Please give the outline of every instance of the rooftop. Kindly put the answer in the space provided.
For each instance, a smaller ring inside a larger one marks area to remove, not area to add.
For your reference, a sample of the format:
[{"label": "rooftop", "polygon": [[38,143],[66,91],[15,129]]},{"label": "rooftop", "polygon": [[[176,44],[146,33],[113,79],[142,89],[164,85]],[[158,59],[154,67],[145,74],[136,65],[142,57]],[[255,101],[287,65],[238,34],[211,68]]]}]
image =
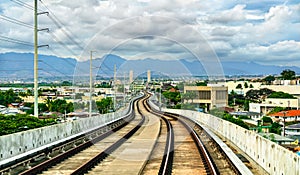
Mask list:
[{"label": "rooftop", "polygon": [[300,129],[300,123],[296,123],[298,124],[295,124],[287,126],[286,125],[286,129]]},{"label": "rooftop", "polygon": [[289,117],[296,116],[300,116],[300,110],[290,110],[286,111],[283,111],[268,115],[271,116],[275,116],[286,117],[284,116]]}]

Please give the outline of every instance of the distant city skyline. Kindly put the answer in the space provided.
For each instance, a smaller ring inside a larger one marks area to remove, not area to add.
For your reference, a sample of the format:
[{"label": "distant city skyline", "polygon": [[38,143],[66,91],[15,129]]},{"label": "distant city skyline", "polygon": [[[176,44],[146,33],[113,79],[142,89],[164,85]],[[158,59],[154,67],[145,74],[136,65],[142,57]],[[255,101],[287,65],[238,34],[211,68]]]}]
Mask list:
[{"label": "distant city skyline", "polygon": [[[135,1],[105,1],[91,0],[87,1],[81,0],[68,1],[58,0],[43,0],[38,2],[40,11],[48,11],[50,15],[39,15],[39,28],[49,28],[50,32],[39,32],[39,44],[49,44],[50,49],[41,48],[38,53],[63,57],[70,57],[86,61],[89,57],[85,54],[96,47],[95,57],[100,57],[108,51],[128,59],[137,59],[150,58],[170,60],[175,59],[191,59],[195,50],[202,52],[202,56],[211,55],[212,51],[223,61],[251,61],[269,65],[300,66],[300,31],[300,0],[280,1],[276,0],[261,0],[239,1],[234,0],[224,1],[199,1],[195,0],[177,1],[168,0],[160,1],[139,0]],[[0,52],[32,52],[33,32],[32,26],[33,22],[33,0],[23,0],[19,4],[9,0],[3,0],[0,4]],[[30,43],[17,44],[16,40],[25,41]]]}]

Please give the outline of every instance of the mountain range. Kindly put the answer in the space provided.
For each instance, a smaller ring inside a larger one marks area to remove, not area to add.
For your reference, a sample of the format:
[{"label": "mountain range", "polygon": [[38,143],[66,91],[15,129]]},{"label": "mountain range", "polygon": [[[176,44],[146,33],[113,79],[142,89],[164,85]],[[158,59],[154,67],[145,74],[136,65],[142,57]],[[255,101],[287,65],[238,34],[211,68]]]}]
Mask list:
[{"label": "mountain range", "polygon": [[[109,54],[102,58],[97,58],[92,60],[93,66],[93,74],[100,76],[112,77],[114,72],[114,65],[116,65],[117,73],[121,75],[130,70],[133,70],[135,75],[139,75],[144,74],[148,69],[157,74],[169,76],[182,76],[186,75],[201,76],[205,76],[206,74],[202,64],[198,61],[192,61],[184,59],[176,60],[160,60],[153,58],[146,58],[142,60],[128,60],[117,55]],[[88,75],[90,63],[89,61],[78,62],[75,58],[62,58],[54,56],[44,55],[39,55],[38,69],[40,77],[63,77],[77,75]],[[33,53],[21,53],[9,52],[7,53],[0,53],[0,78],[33,78]],[[220,61],[225,75],[277,75],[286,69],[290,69],[296,72],[296,74],[300,74],[300,68],[295,66],[262,65],[254,62],[230,61],[231,62]]]}]

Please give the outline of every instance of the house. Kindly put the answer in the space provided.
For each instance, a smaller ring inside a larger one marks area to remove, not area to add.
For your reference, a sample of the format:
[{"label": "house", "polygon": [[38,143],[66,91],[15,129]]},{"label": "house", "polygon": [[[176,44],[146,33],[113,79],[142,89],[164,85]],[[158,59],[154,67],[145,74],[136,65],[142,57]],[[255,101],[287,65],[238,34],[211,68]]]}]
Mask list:
[{"label": "house", "polygon": [[8,108],[19,108],[20,107],[20,103],[12,103],[8,105]]},{"label": "house", "polygon": [[238,111],[234,112],[230,112],[230,114],[236,117],[239,116],[246,116],[255,121],[260,120],[262,116],[261,113],[252,112],[244,111]]},{"label": "house", "polygon": [[276,107],[280,107],[292,109],[298,109],[300,105],[300,101],[298,98],[294,99],[290,99],[274,98],[266,98],[264,102],[260,103],[249,103],[249,111],[254,112],[267,114],[268,113],[273,109]]},{"label": "house", "polygon": [[273,121],[278,122],[282,122],[280,123],[287,122],[296,121],[300,121],[300,110],[290,110],[286,111],[283,111],[268,115],[272,118]]},{"label": "house", "polygon": [[291,125],[285,127],[285,132],[286,136],[294,138],[298,138],[296,139],[300,140],[300,123],[295,124]]},{"label": "house", "polygon": [[274,133],[257,133],[263,137],[268,139],[276,143],[281,145],[282,144],[290,144],[295,141],[293,140],[295,139],[292,139],[285,137],[282,136]]},{"label": "house", "polygon": [[5,109],[6,111],[6,107],[2,105],[0,105],[0,112],[4,111]]}]

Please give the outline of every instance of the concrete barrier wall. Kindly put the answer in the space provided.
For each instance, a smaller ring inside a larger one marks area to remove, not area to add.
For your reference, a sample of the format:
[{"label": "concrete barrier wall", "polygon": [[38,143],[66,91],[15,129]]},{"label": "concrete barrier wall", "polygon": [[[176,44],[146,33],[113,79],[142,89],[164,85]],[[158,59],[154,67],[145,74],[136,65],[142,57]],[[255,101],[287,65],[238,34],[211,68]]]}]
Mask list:
[{"label": "concrete barrier wall", "polygon": [[89,118],[84,118],[73,121],[54,125],[35,129],[3,136],[0,137],[0,161],[9,158],[13,157],[31,150],[48,144],[71,136],[78,133],[83,132],[89,129],[102,126],[108,123],[118,119],[126,115],[129,109],[128,105],[122,109],[114,113],[110,113],[102,115]]},{"label": "concrete barrier wall", "polygon": [[247,154],[260,165],[268,172],[273,175],[300,175],[300,157],[294,153],[271,141],[260,136],[253,131],[247,130],[241,127],[234,124],[211,115],[199,112],[186,110],[166,109],[164,107],[163,111],[180,114],[184,116],[189,117],[205,125],[214,132],[221,135],[232,142],[236,145]]}]

